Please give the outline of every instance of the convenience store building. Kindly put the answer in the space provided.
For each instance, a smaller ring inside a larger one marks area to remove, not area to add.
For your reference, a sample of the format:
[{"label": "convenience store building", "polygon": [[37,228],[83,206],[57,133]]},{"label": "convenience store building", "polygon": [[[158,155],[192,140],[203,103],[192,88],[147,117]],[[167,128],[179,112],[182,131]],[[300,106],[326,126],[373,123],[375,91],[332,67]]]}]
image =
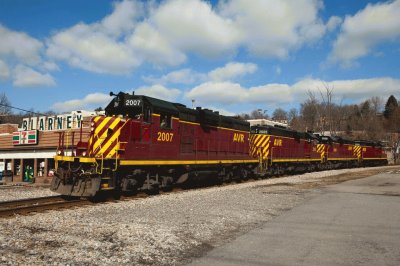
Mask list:
[{"label": "convenience store building", "polygon": [[50,183],[53,174],[53,170],[55,166],[53,158],[59,145],[59,138],[60,134],[64,134],[66,142],[70,145],[76,146],[82,133],[82,140],[87,139],[90,131],[90,121],[91,117],[96,115],[96,112],[77,111],[66,114],[53,116],[27,117],[23,119],[22,125],[10,124],[0,124],[0,171],[2,174],[2,179],[4,183],[31,181],[32,178],[37,183]]}]

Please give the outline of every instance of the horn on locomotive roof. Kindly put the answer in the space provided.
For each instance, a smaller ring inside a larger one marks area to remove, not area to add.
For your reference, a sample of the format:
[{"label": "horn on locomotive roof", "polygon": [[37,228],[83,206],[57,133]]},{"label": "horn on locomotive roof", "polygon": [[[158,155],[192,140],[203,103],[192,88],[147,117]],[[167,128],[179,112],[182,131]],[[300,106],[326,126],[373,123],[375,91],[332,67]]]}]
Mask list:
[{"label": "horn on locomotive roof", "polygon": [[[117,96],[123,94],[127,94],[125,93],[120,91],[118,94],[116,94],[112,92],[109,93],[110,96]],[[132,95],[135,95],[134,91],[132,91]]]}]

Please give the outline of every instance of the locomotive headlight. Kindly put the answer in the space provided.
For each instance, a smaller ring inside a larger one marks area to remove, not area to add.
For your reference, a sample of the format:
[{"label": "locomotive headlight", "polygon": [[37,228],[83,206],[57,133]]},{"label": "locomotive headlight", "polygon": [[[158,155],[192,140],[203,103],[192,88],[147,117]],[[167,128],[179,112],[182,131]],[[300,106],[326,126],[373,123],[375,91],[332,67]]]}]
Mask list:
[{"label": "locomotive headlight", "polygon": [[91,122],[91,126],[94,127],[94,122]]},{"label": "locomotive headlight", "polygon": [[93,132],[94,131],[94,127],[91,127],[91,131]]},{"label": "locomotive headlight", "polygon": [[57,153],[59,155],[61,155],[62,151],[60,150],[58,150]]},{"label": "locomotive headlight", "polygon": [[82,154],[82,156],[84,156],[85,157],[87,153],[86,152],[85,150]]}]

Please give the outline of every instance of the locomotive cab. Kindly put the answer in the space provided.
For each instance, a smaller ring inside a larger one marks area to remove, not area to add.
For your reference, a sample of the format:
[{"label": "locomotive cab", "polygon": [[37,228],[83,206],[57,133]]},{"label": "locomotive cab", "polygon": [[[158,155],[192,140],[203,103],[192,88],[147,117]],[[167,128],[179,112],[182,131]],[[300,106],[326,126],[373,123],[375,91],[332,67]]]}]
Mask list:
[{"label": "locomotive cab", "polygon": [[109,96],[116,96],[108,105],[105,109],[106,116],[119,116],[123,117],[128,118],[140,119],[146,122],[150,122],[151,118],[151,109],[149,105],[144,101],[143,97],[139,96],[131,95],[126,93],[120,92],[117,95],[111,92]]}]

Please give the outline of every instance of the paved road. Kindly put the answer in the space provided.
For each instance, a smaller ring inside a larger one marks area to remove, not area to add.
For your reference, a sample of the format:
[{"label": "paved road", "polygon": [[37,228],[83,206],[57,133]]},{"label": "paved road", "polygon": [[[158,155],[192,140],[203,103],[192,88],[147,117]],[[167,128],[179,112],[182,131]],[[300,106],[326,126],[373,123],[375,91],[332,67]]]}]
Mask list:
[{"label": "paved road", "polygon": [[262,228],[254,230],[221,247],[214,249],[205,256],[194,260],[190,265],[375,265],[400,265],[400,173],[393,171],[392,172],[330,186],[303,204],[283,214],[272,221],[265,224]]}]

